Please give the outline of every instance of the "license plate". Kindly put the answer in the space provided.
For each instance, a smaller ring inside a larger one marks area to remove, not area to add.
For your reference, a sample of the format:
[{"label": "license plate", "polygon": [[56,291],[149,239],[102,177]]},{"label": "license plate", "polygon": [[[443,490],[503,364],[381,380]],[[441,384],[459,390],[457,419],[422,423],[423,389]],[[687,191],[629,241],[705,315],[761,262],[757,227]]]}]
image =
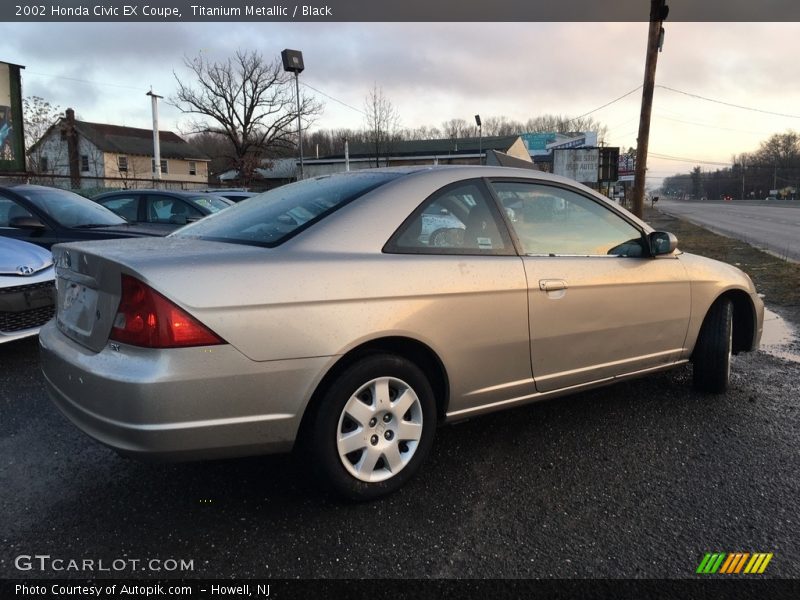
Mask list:
[{"label": "license plate", "polygon": [[59,300],[58,321],[59,325],[82,335],[89,335],[96,320],[97,302],[97,291],[78,283],[62,280],[58,287]]}]

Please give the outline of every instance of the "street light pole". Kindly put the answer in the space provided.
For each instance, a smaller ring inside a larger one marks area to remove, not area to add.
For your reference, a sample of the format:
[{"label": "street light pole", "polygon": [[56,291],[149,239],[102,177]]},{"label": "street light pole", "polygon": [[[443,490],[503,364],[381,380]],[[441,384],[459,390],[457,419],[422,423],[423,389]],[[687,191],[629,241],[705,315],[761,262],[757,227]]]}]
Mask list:
[{"label": "street light pole", "polygon": [[300,168],[300,180],[304,179],[304,166],[302,142],[302,131],[299,86],[299,73],[304,70],[304,66],[302,52],[297,50],[284,49],[281,53],[284,71],[294,73],[296,84],[297,118],[298,124],[298,137]]},{"label": "street light pole", "polygon": [[482,124],[480,115],[476,113],[475,118],[476,124],[479,130],[479,164],[481,165],[485,162],[483,161],[482,148]]},{"label": "street light pole", "polygon": [[299,153],[300,163],[300,180],[304,179],[304,167],[303,146],[301,120],[300,107],[299,82],[299,72],[295,70],[296,92],[297,112]]}]

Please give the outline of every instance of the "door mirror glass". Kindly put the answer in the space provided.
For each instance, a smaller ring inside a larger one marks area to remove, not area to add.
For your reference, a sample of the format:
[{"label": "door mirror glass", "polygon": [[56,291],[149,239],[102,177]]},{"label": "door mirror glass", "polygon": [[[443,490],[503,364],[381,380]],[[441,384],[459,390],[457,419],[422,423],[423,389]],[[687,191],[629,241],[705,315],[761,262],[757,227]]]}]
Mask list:
[{"label": "door mirror glass", "polygon": [[676,236],[674,234],[667,232],[654,232],[648,235],[651,255],[656,256],[666,254],[670,254],[676,250],[678,241]]}]

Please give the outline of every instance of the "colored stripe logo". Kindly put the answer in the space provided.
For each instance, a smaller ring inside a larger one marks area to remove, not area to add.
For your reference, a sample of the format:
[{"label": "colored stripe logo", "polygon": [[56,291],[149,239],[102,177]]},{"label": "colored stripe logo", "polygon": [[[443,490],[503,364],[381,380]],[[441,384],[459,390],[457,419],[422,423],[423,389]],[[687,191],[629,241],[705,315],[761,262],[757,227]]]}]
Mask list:
[{"label": "colored stripe logo", "polygon": [[706,553],[696,570],[696,574],[762,574],[773,557],[773,553]]}]

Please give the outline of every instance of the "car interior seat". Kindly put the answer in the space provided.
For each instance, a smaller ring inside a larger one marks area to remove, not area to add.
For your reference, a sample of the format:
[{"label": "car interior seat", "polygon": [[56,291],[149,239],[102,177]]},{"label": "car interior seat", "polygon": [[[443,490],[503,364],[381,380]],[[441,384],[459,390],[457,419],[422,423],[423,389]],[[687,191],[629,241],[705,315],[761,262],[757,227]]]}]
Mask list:
[{"label": "car interior seat", "polygon": [[501,248],[503,247],[501,238],[495,222],[486,206],[481,204],[478,204],[471,209],[465,224],[464,239],[462,247],[466,248],[486,250]]},{"label": "car interior seat", "polygon": [[171,207],[170,218],[170,223],[186,223],[189,211],[186,205],[182,201],[174,200]]}]

